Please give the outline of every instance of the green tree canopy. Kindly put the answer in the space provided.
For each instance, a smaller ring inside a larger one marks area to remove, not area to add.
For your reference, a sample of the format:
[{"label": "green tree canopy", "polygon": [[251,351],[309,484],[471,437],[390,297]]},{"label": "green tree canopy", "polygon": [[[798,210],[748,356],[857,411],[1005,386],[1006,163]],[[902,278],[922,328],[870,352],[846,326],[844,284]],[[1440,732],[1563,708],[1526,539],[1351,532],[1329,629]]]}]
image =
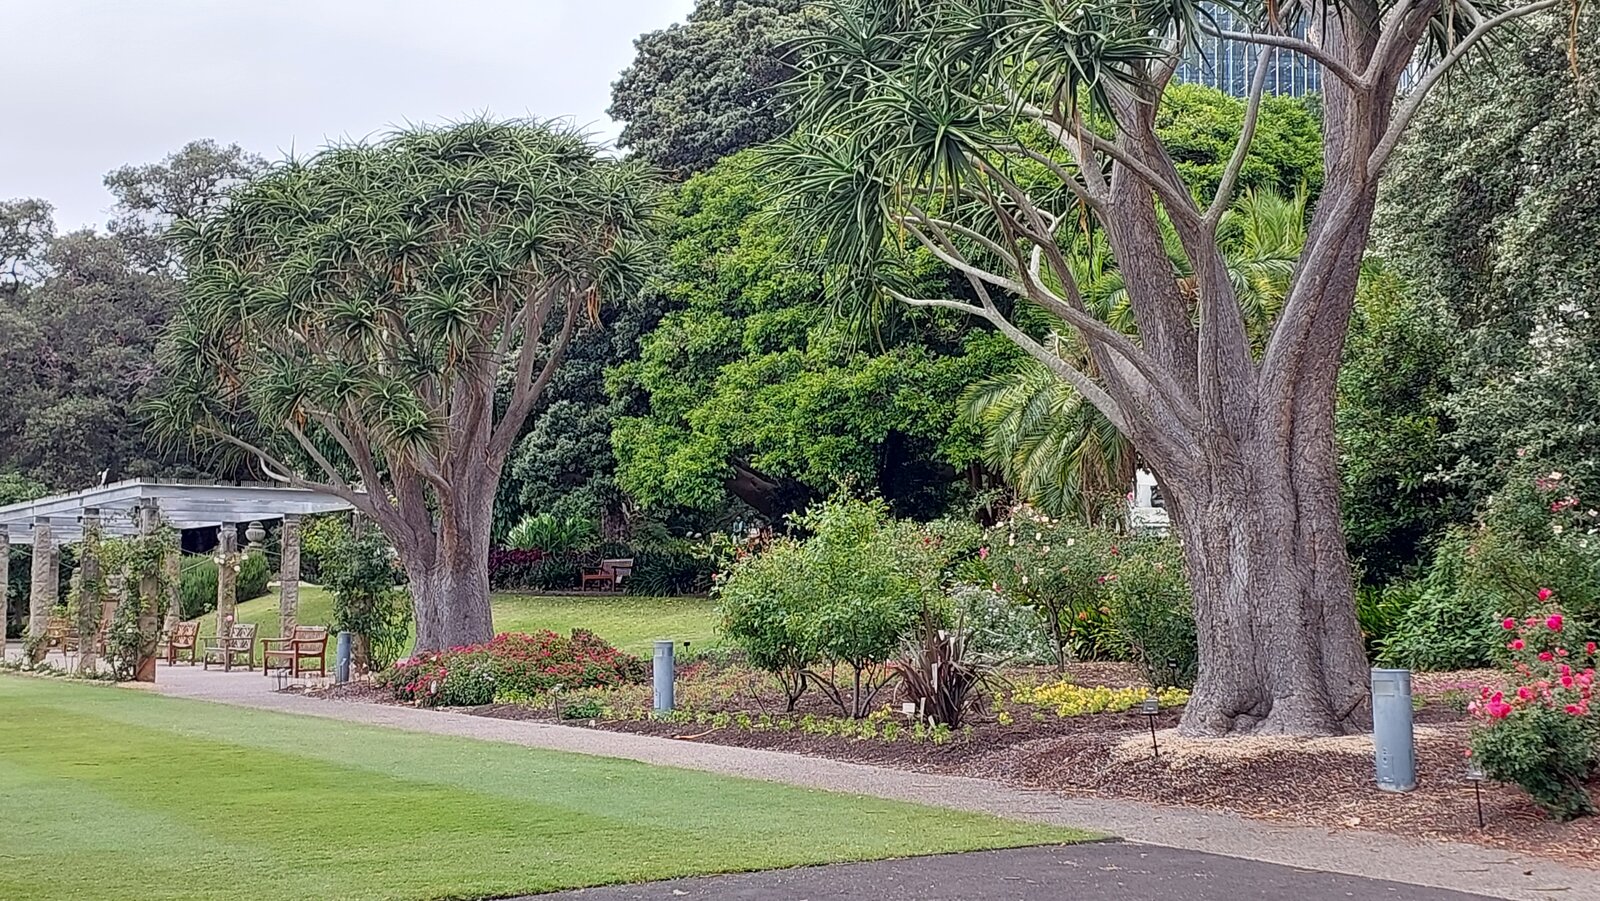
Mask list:
[{"label": "green tree canopy", "polygon": [[162,347],[162,391],[151,410],[164,435],[231,444],[247,453],[269,477],[338,494],[379,525],[401,556],[415,602],[418,648],[430,649],[487,640],[491,635],[487,567],[491,509],[506,456],[556,370],[577,323],[609,298],[633,293],[651,256],[648,244],[657,191],[641,165],[605,160],[580,134],[541,122],[474,120],[448,126],[412,128],[369,143],[334,146],[310,158],[285,160],[232,191],[220,211],[173,227],[188,278],[184,301]]},{"label": "green tree canopy", "polygon": [[903,513],[935,515],[950,501],[958,471],[975,460],[973,434],[955,422],[955,399],[969,382],[1009,365],[1015,354],[1004,341],[945,316],[920,316],[927,332],[888,329],[859,340],[828,316],[819,272],[794,254],[793,237],[771,207],[759,158],[746,152],[688,181],[678,192],[663,302],[668,308],[658,327],[644,337],[639,358],[611,371],[611,390],[627,409],[614,431],[619,483],[638,501],[660,510],[680,506],[709,513],[727,508],[730,492],[774,520],[845,483],[884,495]]},{"label": "green tree canopy", "polygon": [[707,169],[720,158],[786,134],[792,127],[776,89],[792,75],[792,58],[806,12],[802,0],[699,0],[685,23],[641,35],[636,41],[636,57],[613,86],[609,115],[625,124],[618,142],[655,166],[683,175]]}]

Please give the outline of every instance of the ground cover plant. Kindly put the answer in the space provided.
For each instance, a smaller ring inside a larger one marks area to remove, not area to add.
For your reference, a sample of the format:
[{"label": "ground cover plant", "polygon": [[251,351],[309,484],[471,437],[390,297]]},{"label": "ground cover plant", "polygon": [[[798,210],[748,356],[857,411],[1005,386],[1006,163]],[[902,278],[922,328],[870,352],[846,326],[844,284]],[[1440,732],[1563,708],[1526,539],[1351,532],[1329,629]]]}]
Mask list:
[{"label": "ground cover plant", "polygon": [[134,885],[140,898],[204,901],[248,896],[265,901],[309,898],[390,899],[497,897],[624,881],[1075,840],[1082,834],[978,816],[639,764],[196,703],[106,688],[8,676],[0,679],[0,731],[12,738],[0,746],[0,793],[10,800],[6,867],[0,869],[0,897],[11,899],[122,899]]}]

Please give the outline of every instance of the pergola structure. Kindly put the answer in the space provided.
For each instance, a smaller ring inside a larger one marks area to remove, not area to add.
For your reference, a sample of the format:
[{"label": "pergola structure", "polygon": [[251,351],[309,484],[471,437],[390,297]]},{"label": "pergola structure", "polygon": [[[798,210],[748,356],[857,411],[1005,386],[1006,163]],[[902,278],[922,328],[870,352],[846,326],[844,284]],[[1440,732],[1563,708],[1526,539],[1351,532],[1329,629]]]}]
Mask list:
[{"label": "pergola structure", "polygon": [[[32,637],[43,636],[51,609],[58,601],[59,547],[83,540],[86,527],[95,528],[105,537],[135,535],[161,524],[177,529],[217,528],[221,555],[237,554],[238,525],[281,520],[280,615],[284,636],[292,629],[298,609],[300,520],[304,515],[350,510],[350,504],[335,495],[311,490],[270,485],[229,485],[136,479],[0,507],[0,598],[4,598],[9,580],[9,548],[13,544],[34,546],[28,634]],[[218,582],[218,632],[222,638],[235,601],[235,579],[231,567],[220,567]],[[177,619],[176,571],[180,562],[175,554],[165,564],[172,577],[167,622],[169,629]]]}]

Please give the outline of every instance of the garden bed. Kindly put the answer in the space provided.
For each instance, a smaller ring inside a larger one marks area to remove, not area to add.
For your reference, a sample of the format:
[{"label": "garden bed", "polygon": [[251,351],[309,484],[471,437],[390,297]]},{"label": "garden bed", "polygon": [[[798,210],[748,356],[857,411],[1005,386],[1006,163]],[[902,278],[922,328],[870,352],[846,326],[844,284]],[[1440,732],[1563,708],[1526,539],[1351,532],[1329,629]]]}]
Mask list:
[{"label": "garden bed", "polygon": [[[772,750],[931,773],[966,776],[1080,796],[1116,798],[1231,811],[1249,817],[1348,829],[1373,829],[1419,838],[1464,841],[1600,867],[1600,817],[1561,824],[1550,821],[1517,789],[1485,782],[1481,789],[1486,826],[1479,830],[1472,786],[1464,778],[1464,752],[1471,725],[1464,712],[1465,695],[1491,673],[1436,674],[1418,678],[1417,744],[1419,788],[1409,793],[1380,792],[1374,784],[1370,739],[1364,736],[1309,741],[1262,737],[1211,742],[1180,738],[1175,731],[1179,710],[1166,709],[1155,718],[1161,760],[1151,758],[1149,720],[1133,711],[1062,716],[1037,704],[1000,703],[964,728],[943,735],[914,737],[902,724],[886,739],[891,714],[879,714],[870,734],[820,734],[841,718],[816,692],[805,696],[794,715],[784,714],[782,696],[760,676],[739,667],[686,666],[679,683],[680,714],[668,721],[648,716],[648,685],[605,691],[606,709],[595,717],[558,718],[554,698],[535,704],[492,704],[453,710],[471,715],[566,724],[675,739]],[[1117,664],[1079,664],[1069,669],[1076,685],[1132,689],[1141,683],[1134,668]],[[369,686],[343,686],[311,694],[332,699],[393,703],[387,691]],[[1051,684],[1054,671],[1020,670],[1009,674],[1017,685]],[[891,691],[879,699],[880,706],[897,702]],[[581,697],[562,699],[570,709]]]}]

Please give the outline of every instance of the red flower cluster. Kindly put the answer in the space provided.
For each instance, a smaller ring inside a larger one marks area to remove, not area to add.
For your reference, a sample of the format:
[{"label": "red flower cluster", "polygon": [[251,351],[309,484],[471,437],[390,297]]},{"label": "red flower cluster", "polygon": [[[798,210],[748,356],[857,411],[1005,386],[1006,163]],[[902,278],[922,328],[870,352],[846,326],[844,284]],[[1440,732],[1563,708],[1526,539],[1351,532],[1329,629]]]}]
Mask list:
[{"label": "red flower cluster", "polygon": [[1480,688],[1480,697],[1469,705],[1469,710],[1478,718],[1488,721],[1503,720],[1521,707],[1535,705],[1561,710],[1574,716],[1589,715],[1595,676],[1596,642],[1587,642],[1581,652],[1575,653],[1561,643],[1566,618],[1552,600],[1553,594],[1549,589],[1539,589],[1538,598],[1548,609],[1519,620],[1509,617],[1502,621],[1502,628],[1516,635],[1506,645],[1513,655],[1512,667],[1520,682],[1507,693],[1488,686]]},{"label": "red flower cluster", "polygon": [[491,684],[491,690],[509,690],[531,695],[559,688],[567,689],[609,687],[645,681],[649,669],[639,658],[619,651],[588,630],[574,630],[569,638],[547,630],[534,633],[500,633],[488,642],[420,655],[397,663],[386,679],[398,699],[419,701],[425,705],[451,702],[454,693],[446,690],[453,678],[470,678]]}]

